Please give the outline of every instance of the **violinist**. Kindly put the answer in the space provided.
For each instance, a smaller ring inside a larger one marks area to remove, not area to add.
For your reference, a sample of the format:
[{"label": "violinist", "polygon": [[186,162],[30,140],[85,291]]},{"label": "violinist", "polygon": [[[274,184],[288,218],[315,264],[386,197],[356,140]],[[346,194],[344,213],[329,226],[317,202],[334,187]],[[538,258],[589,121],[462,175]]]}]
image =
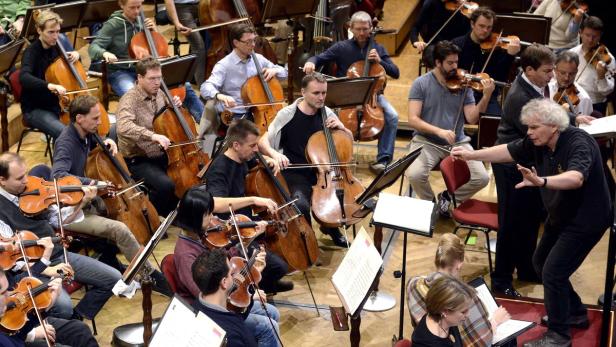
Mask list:
[{"label": "violinist", "polygon": [[[54,144],[54,160],[52,168],[52,176],[58,179],[70,175],[78,177],[82,183],[87,185],[95,183],[91,178],[84,177],[88,153],[97,145],[93,137],[100,123],[100,111],[97,98],[89,95],[80,95],[75,98],[69,107],[70,123],[62,132]],[[139,251],[140,246],[132,232],[124,223],[97,215],[95,209],[91,206],[84,210],[84,217],[82,221],[70,224],[65,229],[75,232],[107,239],[117,246],[129,263]],[[160,271],[155,270],[151,265],[151,275],[154,281],[153,290],[168,296],[173,296],[165,278]],[[114,154],[118,151],[114,141],[106,138],[104,142]]]},{"label": "violinist", "polygon": [[[58,301],[50,314],[62,318],[83,318],[92,319],[102,308],[106,302],[113,294],[111,290],[121,278],[119,271],[92,258],[71,252],[67,252],[68,264],[64,263],[62,245],[56,245],[51,256],[51,268],[52,272],[60,270],[68,274],[73,274],[76,281],[90,286],[91,287],[73,310],[70,296],[63,290]],[[13,236],[13,230],[31,230],[39,237],[55,236],[54,228],[58,227],[57,207],[54,203],[49,210],[40,216],[30,217],[23,215],[18,206],[19,195],[25,190],[27,179],[25,162],[21,157],[13,153],[7,152],[0,155],[0,229],[5,237]],[[85,195],[80,206],[70,206],[62,208],[63,224],[82,221],[83,217],[82,207],[94,197],[94,190],[83,187]]]},{"label": "violinist", "polygon": [[[250,167],[256,165],[254,158],[255,154],[258,150],[259,131],[255,124],[245,119],[234,120],[228,130],[226,139],[227,145],[225,152],[215,158],[211,163],[205,175],[207,189],[215,198],[224,197],[245,199],[245,203],[235,206],[241,214],[252,216],[249,205],[264,206],[273,211],[276,204],[270,199],[245,195],[245,179]],[[261,285],[264,291],[270,293],[287,291],[293,289],[293,283],[280,280],[288,271],[288,266],[285,261],[275,254],[268,252],[267,257],[268,266],[263,274]],[[267,157],[268,163],[275,171],[279,171],[278,163]],[[227,218],[229,210],[225,210],[221,218]]]},{"label": "violinist", "polygon": [[[160,63],[152,57],[142,59],[136,64],[137,84],[121,98],[118,106],[117,125],[119,148],[121,153],[124,157],[130,171],[136,180],[145,179],[145,184],[150,190],[150,199],[160,215],[166,215],[176,207],[178,200],[174,195],[175,185],[166,172],[168,161],[165,151],[171,143],[167,137],[153,131],[153,121],[155,117],[166,105],[166,100],[164,94],[160,88],[162,76]],[[178,97],[174,97],[174,103],[179,107],[181,103]]]},{"label": "violinist", "polygon": [[[508,73],[514,60],[516,55],[520,52],[520,44],[519,39],[515,39],[510,42],[506,50],[496,48],[492,53],[490,59],[486,64],[490,51],[483,50],[480,46],[481,43],[492,38],[493,34],[493,26],[496,19],[496,14],[490,9],[486,7],[479,7],[471,14],[470,19],[471,31],[467,34],[453,39],[452,42],[460,48],[458,66],[472,73],[476,73],[482,70],[494,79],[500,81],[506,81]],[[485,112],[495,115],[502,115],[502,110],[498,100],[499,100],[500,89],[497,87],[491,98]],[[481,99],[481,93],[475,91],[474,96],[476,100]]]},{"label": "violinist", "polygon": [[[495,86],[491,79],[482,80],[483,90],[483,96],[476,105],[471,88],[464,88],[463,92],[453,93],[449,91],[445,85],[448,77],[457,72],[459,48],[449,41],[441,41],[435,45],[434,52],[435,68],[430,72],[421,76],[414,81],[409,94],[408,112],[409,124],[416,132],[410,144],[410,151],[422,146],[421,154],[409,167],[405,173],[414,191],[421,200],[435,200],[434,194],[428,180],[430,172],[443,158],[447,156],[449,152],[438,146],[447,146],[458,144],[471,149],[469,137],[465,135],[463,130],[464,120],[471,124],[477,124],[479,117],[479,113],[484,112],[490,99]],[[469,162],[470,176],[470,181],[456,191],[456,198],[460,204],[487,185],[489,178],[484,166],[481,162]],[[449,216],[450,198],[445,191],[438,195],[438,212],[445,217]]]},{"label": "violinist", "polygon": [[[548,83],[551,99],[566,107],[564,108],[573,115],[572,125],[583,124],[588,124],[595,118],[589,115],[593,112],[592,102],[588,94],[578,83],[574,81],[577,73],[579,62],[578,55],[571,51],[563,51],[558,55],[556,59],[554,79]],[[569,97],[569,90],[574,92]],[[573,106],[573,111],[569,103]]]},{"label": "violinist", "polygon": [[[424,0],[419,14],[417,20],[411,29],[410,38],[411,44],[421,53],[425,50],[427,42],[432,39],[432,43],[435,44],[442,40],[451,40],[463,33],[468,32],[468,18],[459,12],[455,14],[451,21],[445,26],[446,21],[454,14],[446,8],[446,4],[452,0]],[[453,0],[456,6],[460,6],[463,0]],[[437,33],[442,26],[442,30],[437,34]],[[421,35],[422,40],[419,40],[419,35]]]},{"label": "violinist", "polygon": [[[207,100],[205,107],[205,112],[199,127],[199,136],[206,134],[213,134],[218,128],[218,116],[224,109],[243,105],[241,93],[241,88],[248,79],[258,74],[251,55],[254,51],[257,38],[257,34],[254,28],[246,23],[240,23],[230,27],[229,36],[234,50],[215,64],[210,76],[201,86],[200,91],[203,98]],[[281,80],[287,79],[288,71],[284,68],[273,63],[257,52],[256,56],[263,70],[264,77],[267,82],[275,77]],[[247,117],[252,120],[249,109],[236,108],[233,112],[235,118]]]},{"label": "violinist", "polygon": [[[536,246],[539,226],[542,220],[542,201],[537,188],[527,187],[516,190],[515,185],[521,181],[522,177],[514,163],[494,163],[492,166],[496,182],[498,205],[499,230],[497,234],[496,259],[494,271],[491,275],[492,283],[492,290],[506,295],[516,297],[520,296],[513,286],[513,273],[517,268],[517,280],[535,282],[540,281],[532,265],[532,257]],[[501,120],[497,132],[497,144],[503,144],[526,137],[527,127],[520,121],[520,114],[523,106],[533,99],[542,98],[549,98],[549,89],[547,85],[552,78],[556,57],[548,47],[534,44],[526,48],[521,55],[520,64],[523,72],[516,77],[505,99]],[[529,163],[519,163],[524,166]]]},{"label": "violinist", "polygon": [[[535,9],[534,14],[541,15],[552,19],[548,46],[557,53],[562,50],[569,49],[579,44],[578,34],[583,18],[585,14],[585,10],[574,5],[580,2],[573,0],[568,1],[562,0],[545,0]],[[567,5],[563,7],[564,3],[574,4],[571,6]]]},{"label": "violinist", "polygon": [[[25,325],[12,336],[0,330],[0,346],[6,347],[41,346],[46,346],[44,334],[46,333],[51,343],[55,343],[55,346],[70,346],[97,347],[98,345],[89,328],[85,323],[75,319],[70,320],[52,317],[45,318],[46,330],[40,324],[34,312],[28,315],[28,320]],[[6,301],[10,289],[14,287],[17,282],[15,278],[6,273],[0,269],[0,318],[2,318],[7,308]],[[59,296],[61,285],[61,280],[57,278],[48,283],[52,301],[52,306]]]},{"label": "violinist", "polygon": [[[317,176],[313,169],[283,170],[291,164],[307,164],[305,153],[308,140],[313,134],[323,129],[323,124],[320,116],[321,108],[325,107],[327,118],[326,126],[331,129],[337,129],[345,131],[352,138],[351,130],[347,130],[331,109],[324,105],[327,92],[327,81],[324,76],[318,73],[306,74],[302,80],[301,87],[302,97],[298,99],[292,104],[279,111],[276,117],[269,127],[267,132],[261,136],[258,143],[260,151],[272,158],[277,162],[287,183],[292,199],[298,199],[297,206],[311,226],[311,206],[312,186],[316,184]],[[335,245],[339,247],[347,247],[347,241],[338,228],[329,228],[321,227],[321,231],[331,237]]]},{"label": "violinist", "polygon": [[[214,197],[202,187],[193,187],[186,192],[180,202],[176,219],[176,223],[182,230],[175,247],[174,258],[178,280],[178,294],[198,308],[202,304],[203,294],[209,294],[203,289],[204,282],[215,283],[219,281],[214,279],[215,273],[205,277],[204,271],[216,271],[216,265],[223,262],[226,258],[227,252],[222,249],[217,249],[210,251],[199,241],[201,232],[209,226],[212,213],[227,211],[230,202],[234,207],[241,206],[240,198],[222,198]],[[261,304],[255,303],[246,311],[247,315],[241,325],[247,327],[247,336],[251,340],[256,339],[260,346],[278,346],[276,335],[280,315],[275,306],[266,303],[265,307],[272,318],[272,326]],[[261,273],[267,268],[267,264],[265,252],[260,252],[255,265]],[[226,295],[219,308],[221,316],[230,319],[236,319],[236,315],[226,311]],[[212,259],[206,263],[199,260],[203,258],[202,254],[217,255],[216,261]],[[200,276],[194,276],[195,268],[199,268]],[[204,311],[211,318],[221,324],[215,317]],[[231,248],[232,253],[239,254],[236,249]],[[221,325],[225,331],[230,332],[225,326]],[[263,223],[256,228],[264,228]]]},{"label": "violinist", "polygon": [[571,49],[571,51],[577,54],[580,62],[576,79],[579,84],[590,96],[593,103],[593,110],[605,115],[607,107],[607,96],[613,92],[614,88],[614,77],[607,74],[608,70],[614,71],[616,68],[616,62],[612,53],[606,52],[606,57],[611,61],[607,64],[601,59],[595,60],[593,65],[588,62],[586,58],[588,53],[592,58],[595,52],[595,48],[599,47],[604,28],[603,23],[598,17],[591,16],[582,23],[580,34],[581,44]]},{"label": "violinist", "polygon": [[[390,58],[386,50],[382,45],[375,43],[373,49],[366,53],[371,35],[372,27],[372,20],[366,12],[360,11],[352,15],[350,21],[350,29],[353,34],[353,38],[345,41],[339,41],[322,53],[309,59],[305,64],[303,69],[306,74],[310,74],[318,67],[331,62],[335,62],[337,66],[337,77],[345,76],[348,69],[355,61],[364,60],[367,53],[369,60],[382,65],[387,75],[397,79],[400,75],[399,69]],[[378,151],[376,159],[370,166],[371,170],[376,173],[382,172],[388,164],[392,161],[398,122],[398,115],[395,109],[381,92],[377,98],[378,105],[383,108],[383,115],[385,123],[382,133],[378,141]]]},{"label": "violinist", "polygon": [[[55,47],[59,42],[60,31],[63,20],[55,12],[44,9],[36,19],[36,27],[39,37],[30,45],[24,51],[20,76],[20,81],[23,89],[22,94],[21,106],[25,121],[31,126],[40,130],[56,139],[65,126],[59,119],[60,109],[58,96],[66,94],[66,88],[60,85],[49,83],[45,80],[45,73],[48,67],[60,55]],[[75,63],[79,58],[79,54],[76,50],[67,53],[70,61]]]},{"label": "violinist", "polygon": [[[134,35],[144,30],[138,20],[139,13],[142,9],[143,0],[118,0],[121,10],[115,11],[105,23],[89,46],[88,52],[92,61],[104,60],[108,63],[109,83],[115,94],[121,97],[133,87],[137,78],[134,64],[122,63],[112,64],[119,61],[129,59],[129,46]],[[190,83],[186,81],[186,97],[183,104],[189,111],[198,124],[203,110],[203,105]],[[156,26],[152,18],[145,18],[145,25],[148,30],[156,30]]]}]

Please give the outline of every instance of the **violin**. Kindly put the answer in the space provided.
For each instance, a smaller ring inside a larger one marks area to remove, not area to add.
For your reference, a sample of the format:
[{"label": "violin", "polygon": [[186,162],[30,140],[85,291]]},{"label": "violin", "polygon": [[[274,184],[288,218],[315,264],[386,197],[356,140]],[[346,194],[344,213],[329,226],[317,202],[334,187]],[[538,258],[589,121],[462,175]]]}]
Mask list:
[{"label": "violin", "polygon": [[340,163],[350,162],[353,155],[352,147],[353,143],[352,139],[345,131],[329,129],[326,125],[326,112],[324,106],[319,112],[322,120],[323,130],[315,133],[309,138],[306,148],[307,161],[313,164],[321,164],[317,167],[318,173],[317,183],[313,187],[311,202],[311,209],[315,218],[322,226],[329,227],[348,226],[358,222],[362,219],[353,215],[360,207],[354,200],[365,190],[358,179],[353,176],[349,166],[340,165]]},{"label": "violin", "polygon": [[144,191],[140,189],[132,178],[123,157],[118,151],[114,157],[98,135],[94,134],[93,138],[99,146],[91,151],[87,159],[86,170],[86,176],[100,181],[111,182],[121,194],[116,194],[103,198],[110,218],[120,221],[126,224],[140,244],[145,245],[150,239],[154,232],[160,225],[159,215]]},{"label": "violin", "polygon": [[339,113],[339,118],[346,128],[352,131],[356,140],[361,141],[371,141],[377,139],[383,128],[385,123],[384,118],[384,112],[381,106],[378,105],[377,100],[378,95],[384,91],[387,80],[385,69],[379,64],[372,62],[368,59],[369,53],[374,47],[374,39],[375,31],[373,30],[370,36],[364,60],[355,62],[349,67],[346,74],[348,78],[371,77],[378,77],[377,81],[373,85],[370,91],[369,101],[366,104],[355,107],[341,109]]},{"label": "violin", "polygon": [[[56,203],[56,195],[53,181],[46,181],[40,177],[28,176],[25,191],[19,195],[19,208],[25,215],[32,216],[40,213],[46,210],[51,205]],[[64,205],[73,206],[79,204],[84,196],[83,187],[95,187],[101,190],[100,193],[105,194],[114,190],[112,186],[104,182],[100,182],[96,185],[82,185],[80,180],[76,177],[72,176],[66,176],[57,180],[60,192],[59,201]]]},{"label": "violin", "polygon": [[588,4],[584,1],[572,0],[561,0],[560,3],[561,10],[570,14],[574,17],[578,9],[580,9],[584,11],[584,18],[585,18],[589,17],[587,13],[589,8]]},{"label": "violin", "polygon": [[[218,248],[225,248],[238,241],[238,233],[236,232],[235,225],[236,224],[239,229],[239,233],[244,244],[248,244],[255,238],[263,233],[256,230],[257,224],[248,217],[241,214],[235,214],[236,218],[235,223],[231,219],[227,220],[222,220],[217,217],[212,217],[208,227],[201,237],[202,244],[211,249]],[[277,222],[272,221],[267,221],[268,225],[272,225]]]},{"label": "violin", "polygon": [[[66,51],[59,41],[56,46],[60,54],[58,58],[51,64],[50,64],[45,72],[45,78],[47,82],[60,85],[66,88],[67,93],[59,98],[59,102],[61,111],[60,117],[60,121],[65,124],[70,124],[69,108],[70,104],[79,94],[88,93],[91,91],[86,83],[87,77],[85,70],[80,61],[71,63]],[[100,101],[97,104],[101,115],[100,119],[101,123],[98,127],[98,133],[103,136],[109,133],[110,127],[110,123],[108,114],[105,108]]]},{"label": "violin", "polygon": [[445,8],[450,11],[459,11],[465,16],[470,18],[471,14],[479,7],[478,3],[470,1],[448,0],[445,3]]},{"label": "violin", "polygon": [[[4,271],[11,269],[17,261],[23,259],[23,255],[19,246],[17,243],[20,242],[24,249],[27,261],[39,259],[42,257],[45,250],[44,246],[37,244],[39,238],[32,232],[27,230],[23,230],[9,238],[1,238],[0,241],[7,243],[4,247],[0,247],[0,266]],[[58,237],[52,237],[52,242],[58,242],[62,239]]]},{"label": "violin", "polygon": [[612,59],[606,46],[600,43],[599,45],[585,53],[584,57],[588,64],[594,66],[596,69],[600,61],[606,66],[611,63]]},{"label": "violin", "polygon": [[[467,88],[467,87],[479,92],[483,92],[483,86],[481,82],[483,80],[491,79],[487,73],[469,74],[465,70],[461,69],[457,69],[455,74],[451,75],[446,78],[446,86],[450,92],[455,93]],[[494,81],[494,85],[501,87],[507,87],[510,85],[504,82]]]},{"label": "violin", "polygon": [[562,106],[569,109],[573,113],[575,113],[575,107],[580,103],[580,99],[578,96],[579,91],[573,83],[571,85],[565,88],[559,88],[555,94],[553,100]]},{"label": "violin", "polygon": [[[245,184],[246,194],[268,198],[276,202],[279,207],[277,214],[278,218],[283,221],[285,227],[280,229],[273,235],[266,235],[266,241],[269,249],[283,258],[288,263],[290,268],[304,271],[314,264],[319,255],[318,243],[313,229],[290,196],[288,187],[282,175],[274,175],[267,163],[261,154],[257,152],[256,156],[260,164],[251,170],[246,177]],[[272,218],[271,215],[265,218]]]},{"label": "violin", "polygon": [[229,293],[227,305],[233,312],[242,312],[250,305],[251,297],[250,287],[258,285],[262,277],[260,272],[255,266],[256,257],[259,252],[264,250],[263,246],[261,246],[260,251],[255,250],[248,261],[241,257],[232,257],[229,261],[230,263],[233,282],[229,289]]},{"label": "violin", "polygon": [[[515,40],[519,40],[519,37],[514,35],[502,36],[498,38],[499,34],[493,32],[488,38],[480,43],[480,48],[484,50],[491,50],[495,45],[503,49],[507,49],[510,43]],[[519,41],[521,46],[529,46],[533,44],[526,41]]]},{"label": "violin", "polygon": [[[28,320],[27,314],[35,308],[40,309],[44,309],[50,306],[52,301],[52,297],[49,288],[49,284],[53,279],[42,281],[33,277],[24,277],[19,282],[14,290],[9,293],[5,303],[7,307],[5,313],[0,319],[0,327],[4,330],[13,333],[22,329]],[[33,300],[30,299],[29,288],[32,294]]]}]

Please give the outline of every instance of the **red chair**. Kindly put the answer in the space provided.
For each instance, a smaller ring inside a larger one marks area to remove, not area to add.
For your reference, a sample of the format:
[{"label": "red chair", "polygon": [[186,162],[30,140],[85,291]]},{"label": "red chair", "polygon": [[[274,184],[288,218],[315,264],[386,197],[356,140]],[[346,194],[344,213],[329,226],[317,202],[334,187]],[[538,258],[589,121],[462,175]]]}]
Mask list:
[{"label": "red chair", "polygon": [[466,243],[473,230],[477,230],[481,231],[485,234],[488,253],[489,269],[491,274],[493,270],[492,267],[491,252],[489,238],[489,231],[498,231],[498,205],[495,203],[482,201],[474,199],[469,199],[457,205],[454,192],[470,180],[470,171],[465,161],[461,160],[454,160],[450,155],[441,161],[440,168],[449,194],[452,198],[454,208],[452,215],[453,219],[458,223],[453,232],[455,235],[459,229],[469,229],[465,242]]},{"label": "red chair", "polygon": [[399,341],[395,343],[394,347],[410,347],[412,346],[412,342],[411,341],[407,339],[402,339],[404,340],[399,340]]},{"label": "red chair", "polygon": [[174,259],[174,254],[172,253],[164,256],[161,262],[161,270],[167,281],[172,291],[175,293],[177,292],[177,285],[178,281],[176,271]]}]

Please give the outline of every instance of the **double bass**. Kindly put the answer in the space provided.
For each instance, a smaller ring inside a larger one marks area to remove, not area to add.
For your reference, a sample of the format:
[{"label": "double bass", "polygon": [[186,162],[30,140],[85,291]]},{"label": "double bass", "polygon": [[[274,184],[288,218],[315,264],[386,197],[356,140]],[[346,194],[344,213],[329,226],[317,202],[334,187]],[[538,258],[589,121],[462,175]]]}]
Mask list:
[{"label": "double bass", "polygon": [[279,228],[273,237],[266,237],[268,248],[285,259],[289,266],[295,269],[304,271],[314,264],[319,255],[318,245],[314,231],[291,198],[286,183],[281,175],[275,176],[262,155],[258,152],[257,155],[260,165],[251,170],[247,176],[245,182],[246,194],[269,198],[275,201],[280,207],[277,213],[280,220],[286,221],[286,228]]},{"label": "double bass", "polygon": [[383,93],[387,80],[385,69],[380,64],[373,62],[368,59],[369,53],[374,47],[374,37],[375,31],[373,30],[370,35],[366,51],[366,55],[363,61],[358,61],[352,64],[347,70],[347,77],[351,78],[366,77],[377,77],[377,81],[373,84],[367,104],[354,107],[341,109],[339,113],[339,117],[345,127],[353,132],[355,140],[362,141],[371,141],[378,138],[385,124],[383,108],[379,106],[377,100],[378,94]]},{"label": "double bass", "polygon": [[352,171],[349,166],[343,165],[352,159],[352,152],[353,140],[347,133],[341,130],[331,130],[326,125],[326,112],[324,106],[320,111],[323,126],[323,130],[315,133],[309,138],[306,148],[306,156],[309,162],[317,165],[318,175],[317,182],[313,187],[311,202],[311,207],[313,215],[320,224],[326,227],[335,227],[353,225],[362,219],[353,215],[360,207],[354,200],[365,190],[359,180],[352,175]]},{"label": "double bass", "polygon": [[114,156],[106,147],[102,140],[98,135],[94,134],[93,138],[99,146],[91,151],[87,159],[86,168],[86,176],[97,180],[110,182],[119,190],[124,192],[119,195],[113,195],[103,199],[105,203],[110,218],[123,222],[131,231],[137,240],[141,245],[145,245],[150,239],[154,232],[160,225],[159,215],[147,196],[135,183],[131,177],[125,162],[122,156],[119,152]]}]

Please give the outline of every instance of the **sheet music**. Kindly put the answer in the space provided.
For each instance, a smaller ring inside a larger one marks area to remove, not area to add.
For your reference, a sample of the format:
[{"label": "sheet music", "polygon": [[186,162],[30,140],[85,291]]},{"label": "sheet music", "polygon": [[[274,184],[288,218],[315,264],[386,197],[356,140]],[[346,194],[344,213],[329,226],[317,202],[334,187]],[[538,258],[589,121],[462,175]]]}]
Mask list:
[{"label": "sheet music", "polygon": [[166,311],[150,343],[150,347],[167,347],[171,346],[194,347],[220,347],[224,340],[226,332],[212,320],[200,311],[195,315],[193,309],[189,307],[176,297],[174,297]]},{"label": "sheet music", "polygon": [[[533,322],[510,319],[509,320],[500,324],[494,333],[492,343],[495,344],[515,334],[533,324]],[[491,319],[494,313],[498,308],[498,305],[485,283],[475,288],[477,295],[489,314],[489,318]]]},{"label": "sheet music", "polygon": [[331,280],[346,311],[353,315],[367,294],[377,274],[383,263],[382,258],[374,246],[371,239],[363,227],[359,231],[352,244],[333,276]]},{"label": "sheet music", "polygon": [[580,124],[579,128],[583,129],[593,136],[598,136],[612,134],[616,134],[616,115],[607,116],[602,118],[598,118],[594,120],[589,124]]},{"label": "sheet music", "polygon": [[428,234],[430,233],[430,227],[431,217],[434,205],[431,201],[422,200],[404,196],[400,196],[389,193],[381,192],[379,197],[373,217],[374,222],[396,226],[406,229],[422,232]]}]

